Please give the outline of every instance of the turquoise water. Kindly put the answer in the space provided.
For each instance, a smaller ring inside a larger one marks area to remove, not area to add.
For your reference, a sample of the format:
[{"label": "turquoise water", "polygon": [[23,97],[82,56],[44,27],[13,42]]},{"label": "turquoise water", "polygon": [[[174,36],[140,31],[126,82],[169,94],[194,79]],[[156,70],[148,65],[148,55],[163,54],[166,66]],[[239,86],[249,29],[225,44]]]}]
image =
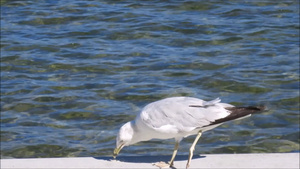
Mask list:
[{"label": "turquoise water", "polygon": [[[229,122],[213,130],[204,133],[197,146],[195,154],[203,153],[254,153],[299,152],[299,1],[275,1],[271,0],[237,1],[127,1],[67,1],[18,1],[6,0],[1,2],[1,158],[89,156],[111,156],[115,143],[115,136],[120,126],[126,122],[132,120],[142,107],[153,101],[172,96],[190,96],[208,100],[220,97],[222,101],[236,105],[267,105],[270,111],[239,121]],[[174,144],[174,140],[153,140],[124,148],[120,155],[171,155]],[[188,137],[181,142],[178,154],[186,155],[194,137]]]}]

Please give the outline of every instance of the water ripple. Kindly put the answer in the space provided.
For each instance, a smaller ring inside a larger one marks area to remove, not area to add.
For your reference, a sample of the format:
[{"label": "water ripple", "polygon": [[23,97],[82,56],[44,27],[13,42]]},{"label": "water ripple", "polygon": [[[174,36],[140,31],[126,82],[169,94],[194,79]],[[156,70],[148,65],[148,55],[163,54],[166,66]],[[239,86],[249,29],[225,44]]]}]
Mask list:
[{"label": "water ripple", "polygon": [[[299,152],[299,1],[255,1],[237,3],[224,1],[203,2],[193,1],[138,1],[134,2],[124,1],[44,1],[39,2],[27,1],[13,1],[3,0],[1,4],[1,158],[14,157],[20,158],[34,157],[97,156],[110,156],[115,145],[115,137],[120,125],[133,119],[138,112],[148,103],[162,98],[174,96],[193,96],[208,100],[219,97],[224,101],[237,105],[250,105],[265,104],[271,111],[240,121],[230,122],[204,134],[199,145],[201,153],[246,153]],[[143,154],[158,155],[168,155],[172,152],[173,140],[153,140],[123,149],[123,155]],[[180,154],[186,154],[194,138],[190,137],[182,141]]]}]

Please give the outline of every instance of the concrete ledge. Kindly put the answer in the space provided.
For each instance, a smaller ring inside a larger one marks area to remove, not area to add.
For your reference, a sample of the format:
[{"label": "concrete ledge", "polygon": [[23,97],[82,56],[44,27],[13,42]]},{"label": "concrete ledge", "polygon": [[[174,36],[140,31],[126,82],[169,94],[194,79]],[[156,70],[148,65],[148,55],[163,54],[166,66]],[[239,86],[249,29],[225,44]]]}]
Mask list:
[{"label": "concrete ledge", "polygon": [[[117,161],[112,159],[111,157],[95,157],[61,158],[45,158],[23,159],[1,159],[1,169],[38,169],[47,169],[51,168],[53,169],[57,168],[62,169],[62,168],[66,169],[70,168],[75,169],[90,168],[88,169],[97,168],[147,168],[158,169],[154,165],[153,167],[151,163],[162,161],[169,161],[171,156],[137,156],[125,157],[120,156]],[[192,160],[190,168],[232,168],[248,168],[269,168],[276,169],[280,168],[289,169],[299,168],[299,153],[277,153],[273,154],[210,154],[206,155],[196,156]],[[185,168],[187,160],[187,156],[177,156],[174,163],[174,168]]]}]

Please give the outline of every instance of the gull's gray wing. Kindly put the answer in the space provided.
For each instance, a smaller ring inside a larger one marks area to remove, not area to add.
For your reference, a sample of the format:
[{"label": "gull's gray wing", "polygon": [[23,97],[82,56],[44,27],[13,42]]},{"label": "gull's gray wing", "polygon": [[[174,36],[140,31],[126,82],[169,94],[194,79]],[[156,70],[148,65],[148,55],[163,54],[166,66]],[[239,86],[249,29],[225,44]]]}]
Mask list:
[{"label": "gull's gray wing", "polygon": [[210,125],[212,123],[218,119],[224,118],[230,114],[228,110],[224,109],[223,105],[224,106],[232,107],[232,105],[221,103],[219,103],[221,99],[217,99],[207,102],[200,99],[189,97],[173,97],[150,103],[145,107],[137,118],[149,127],[157,131],[169,133],[174,133],[189,132],[195,129]]}]

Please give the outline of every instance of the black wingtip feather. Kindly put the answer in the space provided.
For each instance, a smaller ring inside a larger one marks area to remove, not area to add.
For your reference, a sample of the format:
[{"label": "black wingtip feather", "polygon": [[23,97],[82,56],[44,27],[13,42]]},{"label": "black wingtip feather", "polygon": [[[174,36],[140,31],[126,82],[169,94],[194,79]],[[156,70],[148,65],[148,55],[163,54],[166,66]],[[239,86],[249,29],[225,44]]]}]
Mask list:
[{"label": "black wingtip feather", "polygon": [[246,112],[246,115],[260,112],[265,110],[267,108],[264,106],[250,106],[246,107],[228,107],[224,109],[231,111],[231,114],[245,114]]},{"label": "black wingtip feather", "polygon": [[213,125],[218,124],[228,121],[233,120],[240,118],[241,118],[250,114],[258,113],[263,111],[267,109],[266,108],[265,106],[251,106],[247,107],[230,107],[224,108],[227,110],[231,112],[229,116],[216,120],[209,125]]}]

